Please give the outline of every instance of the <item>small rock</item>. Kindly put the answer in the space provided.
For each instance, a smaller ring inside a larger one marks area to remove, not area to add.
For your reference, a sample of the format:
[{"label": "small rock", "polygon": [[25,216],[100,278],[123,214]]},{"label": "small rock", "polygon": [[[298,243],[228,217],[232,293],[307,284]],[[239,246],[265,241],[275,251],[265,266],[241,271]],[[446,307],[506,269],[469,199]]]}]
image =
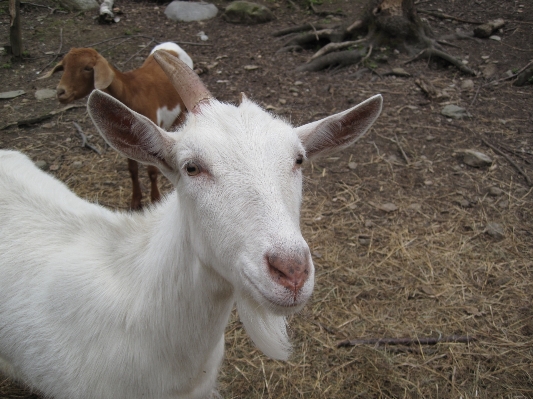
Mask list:
[{"label": "small rock", "polygon": [[37,160],[35,163],[35,164],[39,169],[43,170],[47,170],[48,166],[47,162],[43,160]]},{"label": "small rock", "polygon": [[366,228],[370,228],[374,226],[374,224],[371,220],[367,219],[364,224]]},{"label": "small rock", "polygon": [[426,135],[426,141],[432,141],[436,139],[436,137],[432,135],[428,135],[427,137]]},{"label": "small rock", "polygon": [[509,78],[514,76],[514,72],[513,74],[512,70],[509,70],[505,72],[504,75]]},{"label": "small rock", "polygon": [[168,19],[187,22],[194,21],[199,21],[214,18],[218,12],[218,8],[213,4],[202,2],[174,1],[167,6],[164,12]]},{"label": "small rock", "polygon": [[369,246],[371,242],[371,241],[370,237],[364,236],[360,236],[358,239],[359,244],[365,246]]},{"label": "small rock", "polygon": [[82,167],[83,163],[80,161],[75,161],[72,163],[72,167],[76,169],[80,169]]},{"label": "small rock", "polygon": [[525,70],[519,74],[517,78],[513,83],[514,86],[523,86],[529,84],[529,85],[533,84],[533,67],[532,67]]},{"label": "small rock", "polygon": [[455,200],[461,207],[466,208],[470,207],[472,205],[470,201],[464,198],[459,198]]},{"label": "small rock", "polygon": [[50,89],[40,89],[35,92],[35,98],[38,100],[43,100],[53,98],[57,97],[56,96],[56,90]]},{"label": "small rock", "polygon": [[348,164],[348,168],[352,170],[355,170],[357,167],[357,163],[353,162],[349,162]]},{"label": "small rock", "polygon": [[470,90],[474,88],[474,84],[473,80],[469,79],[465,79],[461,84],[461,89],[464,90]]},{"label": "small rock", "polygon": [[475,150],[465,150],[461,152],[464,154],[463,161],[465,164],[474,167],[483,167],[492,165],[492,159],[485,154]]},{"label": "small rock", "polygon": [[492,196],[501,196],[499,195],[503,194],[503,190],[502,190],[498,187],[492,186],[494,187],[490,187],[488,191],[488,194]]},{"label": "small rock", "polygon": [[409,205],[407,209],[412,210],[418,212],[420,212],[422,209],[421,205],[417,203],[413,203]]},{"label": "small rock", "polygon": [[454,119],[460,119],[473,116],[469,113],[468,113],[466,109],[458,106],[456,105],[451,104],[446,106],[442,109],[441,114],[447,117]]},{"label": "small rock", "polygon": [[21,90],[14,90],[16,91],[11,91],[0,93],[0,99],[10,99],[15,98],[26,93],[25,91]]},{"label": "small rock", "polygon": [[246,70],[254,70],[259,68],[259,66],[255,65],[245,65],[243,68]]},{"label": "small rock", "polygon": [[384,211],[388,213],[398,210],[398,208],[395,204],[391,203],[384,203],[386,204],[381,204],[377,205],[377,208]]},{"label": "small rock", "polygon": [[509,206],[509,202],[508,200],[504,200],[500,202],[499,201],[498,206],[503,209],[507,209]]},{"label": "small rock", "polygon": [[405,69],[401,68],[393,68],[390,74],[401,77],[409,77],[411,76]]},{"label": "small rock", "polygon": [[55,171],[59,170],[60,166],[56,164],[52,164],[49,168],[50,171]]},{"label": "small rock", "polygon": [[488,64],[488,65],[481,67],[481,71],[484,78],[488,79],[494,76],[497,72],[497,68],[496,64],[492,63]]},{"label": "small rock", "polygon": [[489,39],[497,41],[501,41],[501,37],[496,35],[493,35],[489,37]]},{"label": "small rock", "polygon": [[486,227],[485,232],[492,237],[497,239],[501,239],[505,237],[505,231],[502,225],[496,222],[489,222]]}]

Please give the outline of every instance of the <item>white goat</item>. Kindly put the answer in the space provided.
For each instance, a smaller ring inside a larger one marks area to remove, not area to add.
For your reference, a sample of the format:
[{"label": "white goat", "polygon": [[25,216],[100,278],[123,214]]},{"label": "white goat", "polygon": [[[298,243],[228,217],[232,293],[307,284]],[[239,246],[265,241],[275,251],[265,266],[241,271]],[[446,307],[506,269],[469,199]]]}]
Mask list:
[{"label": "white goat", "polygon": [[[156,46],[140,68],[124,73],[117,69],[95,50],[91,48],[72,48],[57,65],[40,79],[47,78],[60,71],[64,71],[56,90],[58,100],[65,105],[88,95],[96,88],[102,90],[116,98],[132,110],[146,116],[160,127],[167,130],[177,127],[184,119],[184,104],[166,75],[153,57],[153,53],[158,50],[164,50],[176,55],[193,70],[193,62],[189,55],[177,44],[170,42],[166,42]],[[128,168],[132,182],[132,195],[130,209],[137,210],[142,209],[142,191],[138,176],[138,163],[134,160],[128,158]],[[151,183],[151,202],[156,202],[161,198],[157,183],[158,169],[152,165],[148,165],[148,173]]]},{"label": "white goat", "polygon": [[0,150],[0,352],[6,372],[46,395],[57,399],[216,398],[216,372],[223,358],[225,326],[235,302],[247,333],[267,356],[287,360],[290,350],[284,317],[301,309],[313,291],[314,269],[308,247],[299,228],[303,160],[318,157],[349,146],[368,130],[381,111],[382,97],[378,95],[349,110],[297,128],[273,116],[243,96],[239,107],[215,101],[194,72],[169,53],[157,52],[156,58],[173,82],[190,112],[177,132],[165,132],[148,119],[132,111],[112,97],[97,90],[89,96],[88,107],[91,118],[107,142],[124,155],[159,168],[176,187],[176,191],[142,214],[117,213],[78,198],[57,180],[37,169],[27,157],[17,152]]}]

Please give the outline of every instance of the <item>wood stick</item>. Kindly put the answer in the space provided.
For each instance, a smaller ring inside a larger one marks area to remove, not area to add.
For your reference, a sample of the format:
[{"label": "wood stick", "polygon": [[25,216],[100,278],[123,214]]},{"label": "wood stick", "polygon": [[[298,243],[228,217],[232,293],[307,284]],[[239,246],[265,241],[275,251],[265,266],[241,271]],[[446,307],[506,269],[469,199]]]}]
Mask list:
[{"label": "wood stick", "polygon": [[62,34],[63,30],[64,29],[60,28],[60,44],[58,50],[54,56],[49,62],[49,63],[44,66],[41,70],[36,73],[38,75],[40,74],[52,64],[57,58],[61,53],[61,51],[63,43],[63,36]]},{"label": "wood stick", "polygon": [[439,343],[469,343],[477,340],[477,338],[472,336],[461,336],[451,335],[453,336],[437,337],[407,338],[374,338],[366,339],[344,340],[337,343],[336,348],[360,345],[373,345],[377,346],[390,345],[403,345],[407,346],[412,345],[435,345]]},{"label": "wood stick", "polygon": [[484,138],[480,137],[481,141],[486,145],[489,147],[494,151],[505,158],[525,179],[527,183],[530,187],[533,186],[533,184],[530,178],[529,177],[521,167],[509,156],[502,151],[497,147],[489,142]]},{"label": "wood stick", "polygon": [[80,135],[82,139],[82,143],[81,147],[85,147],[90,149],[97,153],[99,155],[101,155],[101,151],[97,148],[88,142],[88,140],[86,136],[78,123],[74,122],[73,123],[76,129]]},{"label": "wood stick", "polygon": [[0,126],[0,130],[4,130],[12,126],[16,126],[21,127],[30,125],[38,123],[43,121],[49,119],[58,114],[66,111],[73,108],[77,108],[86,107],[86,104],[80,105],[76,105],[72,104],[57,110],[55,110],[43,115],[31,118],[9,123],[1,127]]}]

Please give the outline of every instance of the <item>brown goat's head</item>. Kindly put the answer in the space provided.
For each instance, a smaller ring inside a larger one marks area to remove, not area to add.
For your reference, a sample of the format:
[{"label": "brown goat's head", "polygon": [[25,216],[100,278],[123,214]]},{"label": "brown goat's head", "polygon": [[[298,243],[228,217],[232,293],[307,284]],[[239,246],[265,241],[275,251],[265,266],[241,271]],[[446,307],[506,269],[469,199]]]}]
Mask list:
[{"label": "brown goat's head", "polygon": [[114,76],[114,72],[105,58],[93,49],[87,48],[72,48],[65,56],[54,68],[40,79],[48,78],[57,72],[63,71],[63,75],[57,87],[57,98],[62,104],[67,104],[86,96],[94,89],[104,90],[112,83]]}]

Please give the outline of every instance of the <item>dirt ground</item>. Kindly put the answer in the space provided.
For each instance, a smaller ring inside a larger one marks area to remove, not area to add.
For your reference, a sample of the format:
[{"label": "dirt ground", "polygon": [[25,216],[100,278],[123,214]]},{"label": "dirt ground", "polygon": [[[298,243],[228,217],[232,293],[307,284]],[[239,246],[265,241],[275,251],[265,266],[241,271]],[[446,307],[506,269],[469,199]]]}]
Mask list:
[{"label": "dirt ground", "polygon": [[[27,59],[13,63],[7,55],[0,56],[0,91],[24,90],[26,94],[11,100],[0,100],[0,147],[23,151],[72,188],[80,196],[117,210],[127,210],[131,189],[126,160],[105,146],[82,107],[67,110],[41,122],[24,126],[8,125],[63,108],[55,99],[36,101],[35,90],[56,87],[60,73],[47,80],[37,80],[38,72],[48,71],[60,58],[53,57],[74,47],[94,47],[122,71],[137,68],[157,42],[176,41],[190,54],[196,65],[206,71],[200,76],[217,99],[237,103],[239,91],[297,125],[341,111],[379,92],[384,96],[384,112],[369,134],[353,147],[331,158],[307,165],[301,229],[311,248],[316,268],[316,288],[310,304],[290,321],[294,352],[289,362],[271,361],[254,348],[235,315],[226,330],[226,357],[218,379],[223,398],[533,398],[533,196],[527,179],[533,179],[533,86],[514,87],[504,73],[521,69],[533,59],[533,4],[530,0],[417,1],[419,10],[440,10],[459,19],[481,21],[503,18],[507,21],[498,41],[486,39],[454,41],[448,50],[476,70],[493,69],[493,77],[469,77],[444,64],[424,61],[403,64],[409,58],[390,49],[374,49],[374,55],[387,55],[387,62],[371,61],[375,74],[362,65],[316,73],[295,73],[296,67],[311,57],[312,50],[293,53],[276,53],[284,41],[270,35],[279,29],[308,22],[354,22],[364,2],[355,0],[321,0],[317,10],[344,11],[345,16],[318,17],[291,0],[264,0],[276,15],[276,21],[256,26],[229,25],[219,17],[205,22],[175,23],[165,19],[165,4],[116,0],[123,13],[119,23],[99,26],[94,13],[50,13],[55,3],[43,0],[22,5],[23,37]],[[336,347],[342,339],[413,338],[414,345],[364,345]],[[475,25],[424,15],[437,34],[472,30]],[[464,149],[479,150],[493,159],[492,167],[473,168],[462,162]],[[0,398],[40,397],[0,376]],[[449,103],[469,109],[470,118],[452,121],[439,113]],[[468,343],[417,344],[416,339],[454,336],[474,338]],[[8,43],[8,1],[0,1],[1,43]],[[440,95],[428,99],[414,81],[422,78],[432,83]],[[74,123],[78,123],[90,141],[103,155],[83,147]],[[385,74],[393,68],[403,67],[411,76],[399,77]],[[143,177],[146,199],[150,181]],[[208,36],[207,42],[199,39],[201,30]],[[171,190],[169,183],[162,181],[163,191]],[[221,10],[229,3],[215,0]]]}]

